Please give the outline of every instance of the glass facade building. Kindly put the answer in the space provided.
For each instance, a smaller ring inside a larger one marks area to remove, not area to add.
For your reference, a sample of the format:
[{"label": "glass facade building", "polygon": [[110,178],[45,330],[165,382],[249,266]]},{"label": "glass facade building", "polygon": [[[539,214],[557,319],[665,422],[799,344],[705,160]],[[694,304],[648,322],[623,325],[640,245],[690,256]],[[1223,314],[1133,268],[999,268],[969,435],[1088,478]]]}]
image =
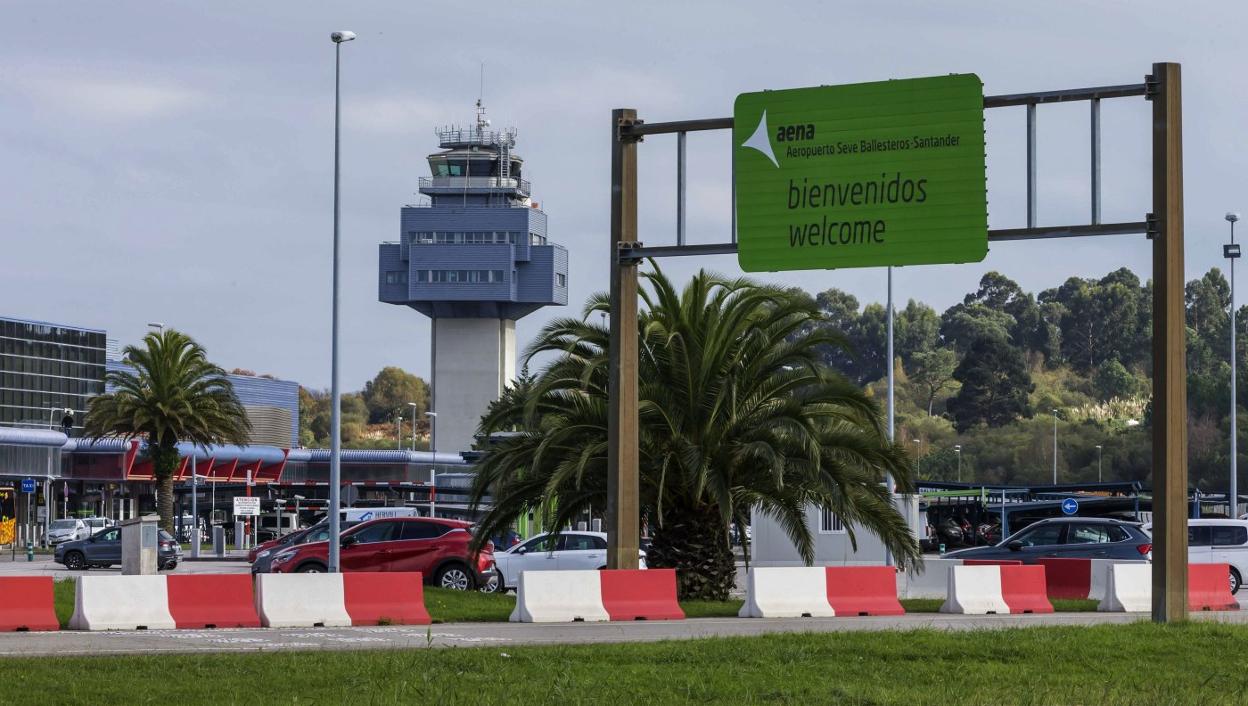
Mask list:
[{"label": "glass facade building", "polygon": [[63,409],[73,410],[74,429],[80,431],[90,398],[104,392],[106,337],[105,331],[42,322],[0,317],[0,426],[35,428],[60,427]]}]

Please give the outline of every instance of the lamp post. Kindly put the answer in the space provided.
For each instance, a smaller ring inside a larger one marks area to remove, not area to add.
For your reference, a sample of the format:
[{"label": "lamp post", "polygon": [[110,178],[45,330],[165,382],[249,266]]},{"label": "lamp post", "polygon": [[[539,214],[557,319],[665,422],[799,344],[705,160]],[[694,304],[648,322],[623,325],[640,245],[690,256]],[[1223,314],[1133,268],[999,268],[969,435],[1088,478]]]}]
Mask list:
[{"label": "lamp post", "polygon": [[1095,447],[1098,452],[1098,483],[1102,481],[1102,455],[1103,445],[1096,445]]},{"label": "lamp post", "polygon": [[1052,474],[1052,481],[1053,485],[1057,485],[1057,422],[1058,418],[1056,409],[1052,409],[1051,411],[1053,418],[1053,451]]},{"label": "lamp post", "polygon": [[957,481],[961,483],[961,453],[962,449],[961,445],[955,445],[954,449],[957,456]]},{"label": "lamp post", "polygon": [[333,207],[331,374],[331,441],[328,520],[328,573],[340,572],[340,531],[341,435],[339,369],[339,278],[340,164],[340,58],[341,44],[355,39],[355,33],[348,31],[336,31],[331,34],[331,39],[335,45],[335,87]]},{"label": "lamp post", "polygon": [[1230,262],[1230,334],[1231,338],[1230,383],[1231,408],[1230,429],[1230,479],[1228,497],[1228,508],[1231,512],[1230,517],[1238,518],[1237,461],[1237,374],[1236,325],[1234,264],[1240,255],[1240,248],[1234,241],[1234,225],[1239,217],[1238,213],[1229,212],[1224,216],[1230,225],[1230,243],[1223,246],[1224,255]]},{"label": "lamp post", "polygon": [[417,403],[409,401],[408,406],[412,408],[412,427],[411,450],[415,452],[415,443],[417,432]]},{"label": "lamp post", "polygon": [[156,329],[158,333],[163,333],[164,327],[165,329],[165,324],[161,322],[148,322],[146,325],[150,328]]},{"label": "lamp post", "polygon": [[916,445],[915,460],[915,471],[916,481],[918,477],[920,469],[920,461],[921,439],[913,439],[912,442]]},{"label": "lamp post", "polygon": [[428,411],[424,413],[430,420],[430,449],[432,460],[430,471],[430,487],[429,491],[430,505],[430,517],[434,517],[436,508],[435,493],[436,495],[436,428],[437,412]]}]

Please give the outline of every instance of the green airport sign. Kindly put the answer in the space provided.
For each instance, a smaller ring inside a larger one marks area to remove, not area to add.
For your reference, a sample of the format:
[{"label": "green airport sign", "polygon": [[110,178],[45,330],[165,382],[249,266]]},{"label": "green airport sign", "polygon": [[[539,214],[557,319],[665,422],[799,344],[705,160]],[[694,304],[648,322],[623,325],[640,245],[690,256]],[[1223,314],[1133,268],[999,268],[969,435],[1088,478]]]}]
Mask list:
[{"label": "green airport sign", "polygon": [[746,93],[736,97],[734,115],[733,141],[739,264],[747,272],[972,262],[982,261],[987,254],[987,204],[982,82],[975,74],[966,74],[868,83]]}]

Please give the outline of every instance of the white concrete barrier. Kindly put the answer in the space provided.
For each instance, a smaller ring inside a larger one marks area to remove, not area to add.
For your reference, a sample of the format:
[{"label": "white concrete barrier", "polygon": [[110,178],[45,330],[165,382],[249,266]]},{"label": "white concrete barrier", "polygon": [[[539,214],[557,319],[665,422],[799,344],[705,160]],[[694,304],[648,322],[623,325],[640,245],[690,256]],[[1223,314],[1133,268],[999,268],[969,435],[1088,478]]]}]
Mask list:
[{"label": "white concrete barrier", "polygon": [[739,612],[739,617],[773,618],[780,617],[834,617],[835,613],[828,600],[826,567],[752,567],[748,572],[746,600]]},{"label": "white concrete barrier", "polygon": [[521,571],[518,582],[516,605],[510,617],[510,622],[570,622],[579,621],[590,622],[609,621],[610,617],[603,603],[600,571],[557,571]]},{"label": "white concrete barrier", "polygon": [[70,629],[95,631],[102,630],[175,629],[176,624],[169,610],[166,578],[162,575],[118,575],[114,576],[80,576],[77,580],[74,612],[69,624]]},{"label": "white concrete barrier", "polygon": [[974,614],[1009,614],[1011,611],[1003,596],[1000,571],[1002,567],[994,565],[977,565],[971,566],[957,565],[949,569],[946,599],[940,608],[941,613]]},{"label": "white concrete barrier", "polygon": [[955,559],[933,558],[925,558],[922,573],[912,569],[898,573],[898,596],[902,598],[946,598],[951,567],[962,565],[961,560]]},{"label": "white concrete barrier", "polygon": [[1101,570],[1104,580],[1104,594],[1098,606],[1098,611],[1107,612],[1147,612],[1151,610],[1152,565],[1145,563],[1118,563],[1104,566]]},{"label": "white concrete barrier", "polygon": [[264,627],[319,627],[352,626],[352,620],[346,609],[343,579],[341,573],[303,574],[277,574],[266,573],[257,575],[255,589],[256,610]]}]

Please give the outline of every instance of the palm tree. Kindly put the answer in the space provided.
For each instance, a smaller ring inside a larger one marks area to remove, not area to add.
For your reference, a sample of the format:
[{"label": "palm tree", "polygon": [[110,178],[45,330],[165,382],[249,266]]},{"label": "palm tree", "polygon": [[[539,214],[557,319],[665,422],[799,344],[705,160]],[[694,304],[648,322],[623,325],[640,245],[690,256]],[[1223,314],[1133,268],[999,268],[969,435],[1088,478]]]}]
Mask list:
[{"label": "palm tree", "polygon": [[180,460],[177,444],[184,440],[200,446],[226,443],[247,444],[251,426],[224,370],[208,361],[204,349],[187,335],[172,329],[145,335],[143,347],[127,346],[122,353],[129,369],[107,372],[106,381],[114,391],[92,398],[84,424],[84,435],[92,437],[144,438],[158,487],[158,511],[162,528],[173,532],[173,477]]},{"label": "palm tree", "polygon": [[[700,272],[681,292],[656,267],[647,273],[639,322],[640,478],[643,511],[653,537],[647,565],[677,568],[682,597],[724,599],[734,583],[735,569],[728,538],[729,523],[747,521],[751,508],[778,521],[808,564],[813,561],[813,539],[806,521],[806,509],[814,505],[837,513],[856,545],[855,528],[864,528],[880,537],[902,565],[918,561],[919,549],[883,484],[885,473],[892,473],[903,492],[914,488],[904,450],[886,440],[877,406],[857,388],[820,362],[819,347],[845,345],[843,337],[808,323],[821,316],[812,301],[775,287]],[[551,321],[527,351],[528,358],[547,352],[556,356],[532,384],[508,391],[481,421],[482,433],[501,432],[480,461],[473,491],[474,503],[492,495],[493,506],[484,516],[479,538],[497,535],[523,513],[540,513],[549,526],[563,527],[588,508],[607,506],[608,329],[591,321],[610,307],[601,293],[588,301],[582,317]]]}]

